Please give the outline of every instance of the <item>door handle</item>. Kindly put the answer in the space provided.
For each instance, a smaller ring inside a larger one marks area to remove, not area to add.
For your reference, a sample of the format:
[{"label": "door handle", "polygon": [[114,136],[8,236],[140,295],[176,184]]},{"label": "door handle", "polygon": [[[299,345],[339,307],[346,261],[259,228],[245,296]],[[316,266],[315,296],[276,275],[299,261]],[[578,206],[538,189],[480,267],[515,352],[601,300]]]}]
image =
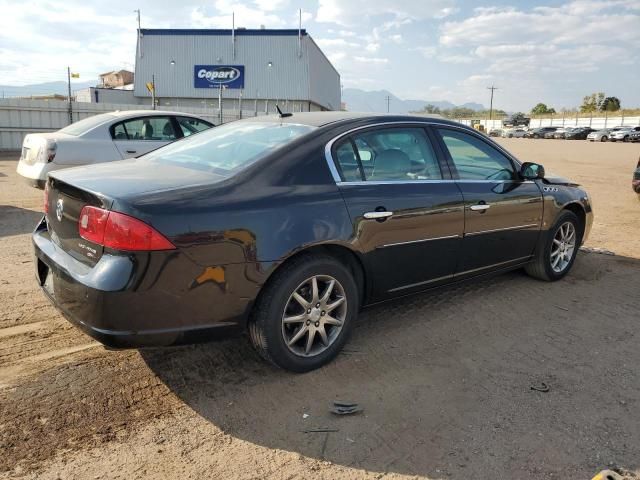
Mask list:
[{"label": "door handle", "polygon": [[471,205],[470,208],[473,211],[483,211],[488,210],[491,206],[490,204],[486,204],[482,203],[482,204]]},{"label": "door handle", "polygon": [[374,211],[372,212],[368,212],[364,213],[364,218],[367,219],[374,219],[378,220],[385,219],[392,216],[394,212],[388,211]]},{"label": "door handle", "polygon": [[134,150],[126,150],[126,153],[136,153],[136,151]]}]

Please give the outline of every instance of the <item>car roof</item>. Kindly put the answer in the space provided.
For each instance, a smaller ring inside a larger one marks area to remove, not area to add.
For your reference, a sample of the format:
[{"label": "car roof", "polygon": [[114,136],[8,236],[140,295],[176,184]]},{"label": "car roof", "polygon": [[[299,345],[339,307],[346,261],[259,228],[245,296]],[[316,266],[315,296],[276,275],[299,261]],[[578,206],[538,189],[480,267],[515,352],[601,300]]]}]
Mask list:
[{"label": "car roof", "polygon": [[197,117],[197,115],[189,113],[171,111],[155,110],[117,110],[112,112],[105,112],[110,115],[115,116],[119,118],[123,118],[143,116],[172,115],[177,115],[184,116]]},{"label": "car roof", "polygon": [[275,114],[256,117],[251,117],[239,121],[246,122],[268,122],[291,123],[319,127],[339,122],[345,123],[360,120],[369,119],[381,122],[388,121],[421,121],[436,120],[440,123],[450,124],[460,126],[460,123],[445,119],[439,115],[418,115],[396,114],[386,114],[366,112],[327,111],[325,112],[306,112],[292,113],[291,115],[283,117]]}]

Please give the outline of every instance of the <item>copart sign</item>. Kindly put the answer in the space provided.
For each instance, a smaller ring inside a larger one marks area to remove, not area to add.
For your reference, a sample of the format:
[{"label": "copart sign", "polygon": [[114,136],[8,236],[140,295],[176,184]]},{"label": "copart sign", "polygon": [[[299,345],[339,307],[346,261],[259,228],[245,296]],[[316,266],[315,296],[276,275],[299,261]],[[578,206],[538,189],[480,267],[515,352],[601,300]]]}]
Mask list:
[{"label": "copart sign", "polygon": [[244,88],[244,65],[194,65],[194,88],[220,88],[220,86],[233,89],[240,89]]}]

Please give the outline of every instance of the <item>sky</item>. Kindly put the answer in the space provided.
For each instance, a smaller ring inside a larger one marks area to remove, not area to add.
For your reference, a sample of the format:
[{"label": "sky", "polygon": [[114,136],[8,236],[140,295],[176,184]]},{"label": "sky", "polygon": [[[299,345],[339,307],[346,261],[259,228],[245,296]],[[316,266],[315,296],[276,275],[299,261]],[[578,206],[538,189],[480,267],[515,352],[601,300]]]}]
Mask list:
[{"label": "sky", "polygon": [[640,0],[584,0],[543,2],[512,0],[215,0],[208,1],[176,0],[0,0],[0,85],[21,85],[66,79],[66,65],[80,73],[82,82],[96,78],[99,73],[119,68],[134,69],[137,22],[134,8],[142,11],[142,28],[231,28],[231,13],[235,11],[236,27],[298,28],[298,9],[302,9],[303,26],[323,50],[340,73],[343,86],[371,90],[387,89],[400,98],[489,104],[489,86],[496,85],[494,108],[528,111],[539,101],[557,109],[577,107],[585,95],[598,91],[620,98],[624,108],[640,107]]}]

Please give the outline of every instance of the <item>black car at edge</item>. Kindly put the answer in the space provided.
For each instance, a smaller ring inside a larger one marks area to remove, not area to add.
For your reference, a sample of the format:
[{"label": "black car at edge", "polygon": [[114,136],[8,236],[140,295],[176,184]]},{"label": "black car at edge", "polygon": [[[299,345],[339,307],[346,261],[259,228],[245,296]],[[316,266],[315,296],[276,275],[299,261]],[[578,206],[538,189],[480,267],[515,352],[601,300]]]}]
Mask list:
[{"label": "black car at edge", "polygon": [[261,117],[229,123],[163,147],[139,158],[50,173],[45,190],[45,215],[33,234],[38,280],[46,294],[71,322],[110,348],[134,348],[200,341],[246,331],[260,355],[283,368],[299,372],[314,369],[332,360],[346,342],[358,311],[364,306],[448,284],[522,267],[533,277],[548,281],[560,279],[569,271],[593,221],[588,194],[570,181],[545,175],[542,165],[522,163],[486,136],[458,123],[434,118],[325,112]]}]

